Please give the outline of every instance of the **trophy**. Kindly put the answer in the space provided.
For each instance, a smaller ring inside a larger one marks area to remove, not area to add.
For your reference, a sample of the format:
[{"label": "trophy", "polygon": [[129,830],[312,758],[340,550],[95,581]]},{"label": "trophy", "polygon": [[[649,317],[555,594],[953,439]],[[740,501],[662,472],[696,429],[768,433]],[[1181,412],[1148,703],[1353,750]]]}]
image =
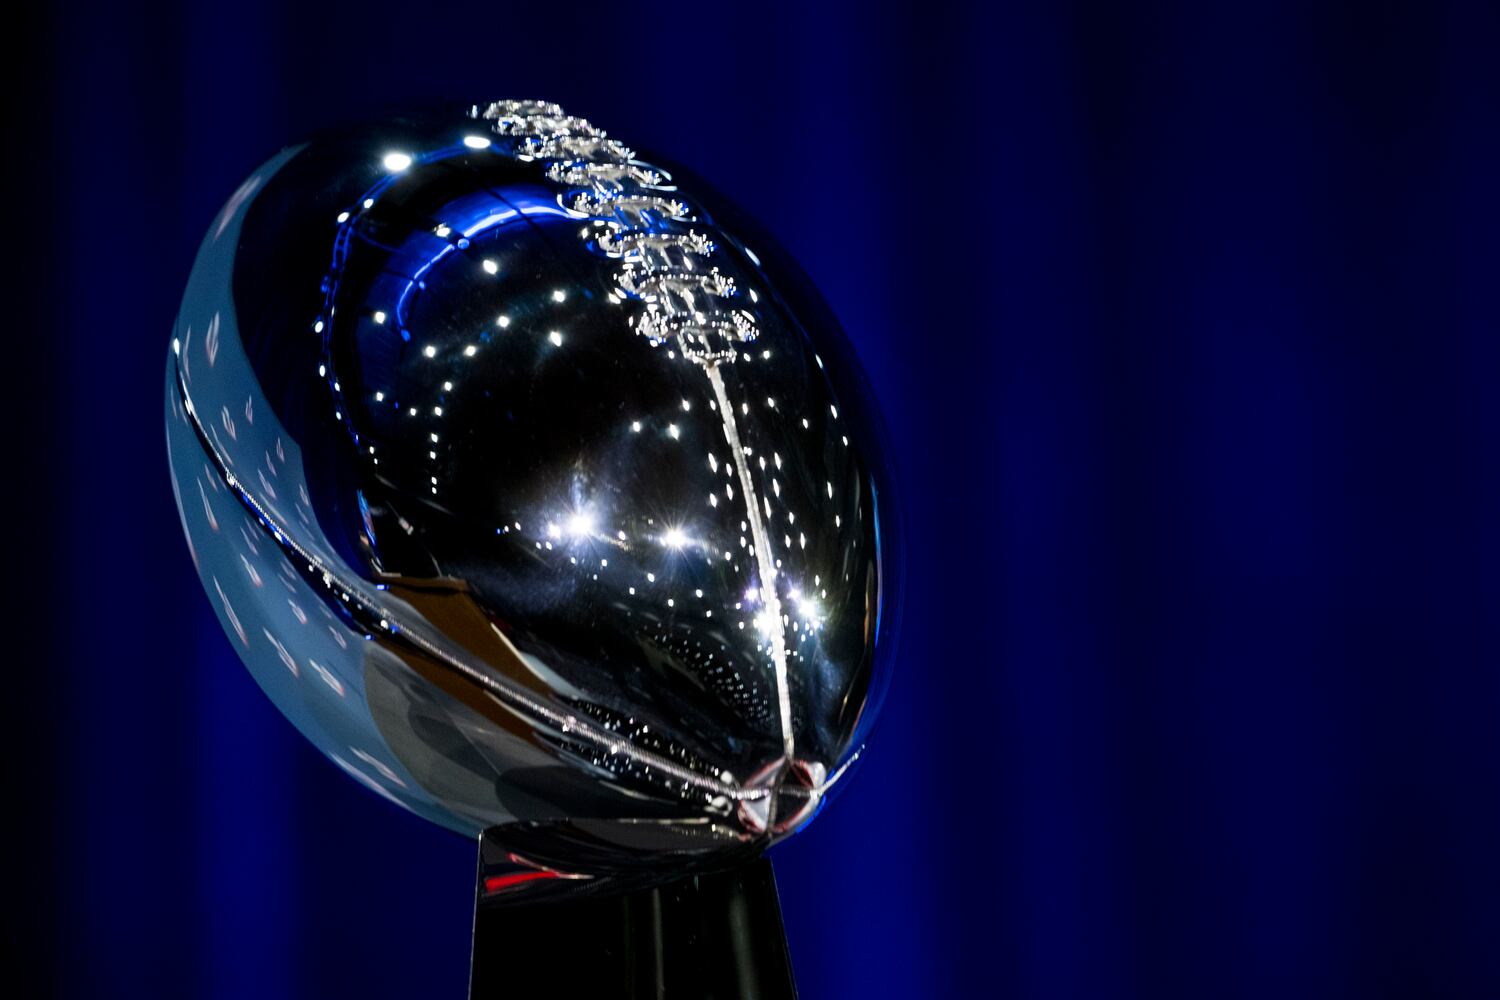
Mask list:
[{"label": "trophy", "polygon": [[768,997],[796,995],[767,848],[809,823],[858,761],[889,672],[899,579],[890,475],[872,397],[832,313],[795,263],[744,214],[684,169],[640,152],[550,102],[502,101],[333,130],[273,156],[234,192],[203,238],[173,334],[166,374],[166,424],[174,490],[196,570],[231,644],[269,698],[332,762],[377,795],[479,843],[471,997],[562,995]]}]

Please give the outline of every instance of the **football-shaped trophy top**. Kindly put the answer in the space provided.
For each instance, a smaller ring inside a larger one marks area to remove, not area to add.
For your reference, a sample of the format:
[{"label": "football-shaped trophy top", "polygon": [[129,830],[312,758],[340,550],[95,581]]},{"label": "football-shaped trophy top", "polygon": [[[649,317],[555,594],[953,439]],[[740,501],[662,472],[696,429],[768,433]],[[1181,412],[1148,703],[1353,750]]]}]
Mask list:
[{"label": "football-shaped trophy top", "polygon": [[376,793],[457,832],[497,831],[516,876],[497,885],[518,894],[662,877],[749,857],[808,822],[860,753],[886,674],[896,582],[889,474],[868,391],[832,314],[786,253],[705,184],[545,102],[508,101],[330,131],[271,158],[235,192],[207,232],[186,290],[166,367],[167,431],[175,493],[198,573],[232,645],[275,705],[332,761]]}]

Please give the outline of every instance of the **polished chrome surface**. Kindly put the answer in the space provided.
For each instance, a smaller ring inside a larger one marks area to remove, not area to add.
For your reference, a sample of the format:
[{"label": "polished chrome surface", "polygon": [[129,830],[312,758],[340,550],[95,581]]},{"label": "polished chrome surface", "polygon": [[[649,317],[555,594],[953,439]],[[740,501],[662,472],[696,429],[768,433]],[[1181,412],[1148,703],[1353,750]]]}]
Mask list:
[{"label": "polished chrome surface", "polygon": [[516,861],[579,877],[684,864],[757,849],[805,824],[858,754],[887,668],[895,581],[889,484],[867,391],[836,324],[794,263],[705,186],[544,101],[502,101],[454,114],[407,118],[326,134],[271,159],[236,191],[206,236],[184,298],[167,370],[168,438],[180,511],[205,589],[242,659],[279,708],[333,761],[379,794],[457,831],[510,828],[529,851]]}]

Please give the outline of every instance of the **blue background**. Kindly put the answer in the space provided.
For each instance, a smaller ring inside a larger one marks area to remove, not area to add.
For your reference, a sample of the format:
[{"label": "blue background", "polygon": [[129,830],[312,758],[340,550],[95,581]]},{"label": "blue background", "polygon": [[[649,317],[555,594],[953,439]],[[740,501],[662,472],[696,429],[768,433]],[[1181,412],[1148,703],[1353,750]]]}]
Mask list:
[{"label": "blue background", "polygon": [[8,924],[39,995],[153,997],[463,997],[474,848],[370,795],[311,750],[257,690],[214,621],[179,534],[166,468],[159,392],[169,330],[197,243],[221,204],[255,165],[304,132],[411,99],[542,96],[697,170],[767,223],[816,279],[850,332],[888,416],[905,499],[909,573],[901,662],[862,772],[816,824],[774,856],[803,997],[1407,997],[1500,995],[1500,355],[1500,23],[1493,8],[1432,4],[841,4],[176,3],[138,10],[89,2],[53,7],[8,42],[8,243],[25,258],[10,274],[10,633],[8,771],[26,805],[10,823]]}]

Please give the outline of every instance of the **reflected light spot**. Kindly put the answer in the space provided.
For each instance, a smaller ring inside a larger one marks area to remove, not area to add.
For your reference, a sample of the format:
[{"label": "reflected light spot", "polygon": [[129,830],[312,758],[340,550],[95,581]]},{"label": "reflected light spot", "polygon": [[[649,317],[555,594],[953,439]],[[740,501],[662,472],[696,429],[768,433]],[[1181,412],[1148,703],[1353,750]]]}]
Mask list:
[{"label": "reflected light spot", "polygon": [[428,345],[423,350],[424,357],[434,358],[437,352],[434,346]]},{"label": "reflected light spot", "polygon": [[494,260],[488,259],[482,260],[482,266],[485,272],[492,275],[497,274],[498,270],[498,266]]},{"label": "reflected light spot", "polygon": [[412,159],[408,154],[397,152],[388,153],[384,158],[383,163],[386,169],[393,172],[398,172],[406,169],[412,164]]},{"label": "reflected light spot", "polygon": [[492,144],[489,139],[479,136],[470,135],[465,137],[463,141],[466,146],[473,149],[482,149],[487,148]]},{"label": "reflected light spot", "polygon": [[506,328],[510,325],[511,319],[506,315],[500,315],[497,320],[497,325],[502,328]]},{"label": "reflected light spot", "polygon": [[549,334],[549,340],[556,346],[561,346],[563,339],[561,334],[556,331],[551,331]]}]

